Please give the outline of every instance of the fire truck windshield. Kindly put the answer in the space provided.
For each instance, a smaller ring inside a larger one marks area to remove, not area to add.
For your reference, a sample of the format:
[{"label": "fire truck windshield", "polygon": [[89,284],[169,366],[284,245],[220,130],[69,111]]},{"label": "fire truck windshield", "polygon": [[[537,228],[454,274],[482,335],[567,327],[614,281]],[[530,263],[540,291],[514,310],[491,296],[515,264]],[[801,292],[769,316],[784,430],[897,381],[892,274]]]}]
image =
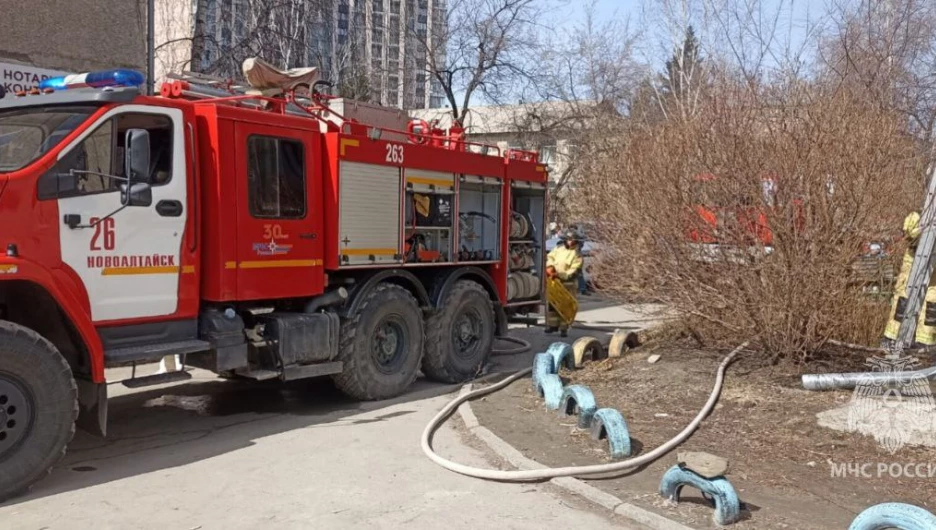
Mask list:
[{"label": "fire truck windshield", "polygon": [[72,131],[87,119],[94,110],[94,107],[34,107],[0,113],[0,173],[16,171],[23,168],[53,148]]}]

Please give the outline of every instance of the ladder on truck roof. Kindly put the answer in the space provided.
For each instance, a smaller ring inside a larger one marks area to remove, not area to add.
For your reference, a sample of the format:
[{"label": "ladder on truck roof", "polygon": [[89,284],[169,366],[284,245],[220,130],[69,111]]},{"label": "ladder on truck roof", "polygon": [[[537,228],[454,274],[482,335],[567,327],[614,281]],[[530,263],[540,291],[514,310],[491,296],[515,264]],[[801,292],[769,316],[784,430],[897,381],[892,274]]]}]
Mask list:
[{"label": "ladder on truck roof", "polygon": [[[180,74],[171,73],[166,76],[170,81],[164,82],[159,93],[164,97],[181,98],[191,100],[226,100],[233,105],[246,107],[256,110],[270,110],[263,102],[274,99],[258,94],[250,94],[251,87],[236,83],[232,80],[194,72],[184,71]],[[313,98],[307,98],[296,96],[290,96],[290,98],[279,102],[284,105],[283,113],[315,119],[323,121],[323,117],[315,115],[315,111],[328,111],[343,120],[345,119]],[[314,106],[310,110],[309,105]]]},{"label": "ladder on truck roof", "polygon": [[331,130],[339,130],[347,134],[358,134],[379,138],[382,132],[420,138],[426,143],[448,149],[459,149],[487,156],[505,157],[510,160],[535,163],[539,162],[538,152],[511,148],[504,152],[498,146],[468,141],[462,138],[453,138],[447,133],[441,137],[432,133],[398,130],[371,125],[347,118],[327,105],[324,101],[333,97],[314,93],[308,97],[295,94],[291,91],[282,91],[282,99],[251,92],[253,88],[233,81],[205,74],[184,71],[180,74],[171,73],[166,76],[172,82],[164,82],[160,90],[162,97],[180,98],[198,101],[203,100],[229,104],[267,112],[278,110],[285,114],[315,119]]}]

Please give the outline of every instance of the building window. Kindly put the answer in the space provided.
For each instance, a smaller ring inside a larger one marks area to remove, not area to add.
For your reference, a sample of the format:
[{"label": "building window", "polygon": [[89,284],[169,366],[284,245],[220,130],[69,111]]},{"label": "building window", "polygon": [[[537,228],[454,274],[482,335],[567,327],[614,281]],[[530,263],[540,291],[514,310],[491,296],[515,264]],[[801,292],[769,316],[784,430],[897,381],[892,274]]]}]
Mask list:
[{"label": "building window", "polygon": [[248,140],[248,173],[249,209],[252,216],[259,218],[289,218],[296,219],[306,217],[306,192],[304,150],[302,143],[298,140],[261,136],[251,136]]},{"label": "building window", "polygon": [[556,145],[549,145],[547,146],[541,146],[539,150],[539,161],[542,163],[552,167],[555,165],[556,159]]}]

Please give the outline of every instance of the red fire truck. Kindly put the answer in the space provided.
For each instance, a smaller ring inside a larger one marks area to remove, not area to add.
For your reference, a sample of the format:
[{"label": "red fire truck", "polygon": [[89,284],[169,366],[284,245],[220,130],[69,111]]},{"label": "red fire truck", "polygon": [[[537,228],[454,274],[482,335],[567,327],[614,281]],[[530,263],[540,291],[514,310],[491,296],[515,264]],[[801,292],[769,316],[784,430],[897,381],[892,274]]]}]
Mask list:
[{"label": "red fire truck", "polygon": [[[452,383],[476,377],[488,357],[495,335],[505,333],[509,316],[540,311],[542,300],[543,231],[548,173],[535,154],[469,143],[457,132],[368,124],[366,106],[379,122],[394,112],[329,98],[291,85],[259,95],[227,84],[175,75],[163,85],[160,97],[142,95],[137,72],[118,70],[56,79],[27,94],[8,94],[0,100],[0,362],[0,499],[16,494],[40,478],[60,459],[77,425],[103,435],[107,417],[106,368],[141,364],[178,356],[185,366],[210,370],[224,377],[289,380],[330,375],[345,394],[369,401],[403,394],[421,371],[430,379]],[[127,386],[158,385],[191,377],[185,370],[124,380]],[[355,109],[361,120],[342,115]]]},{"label": "red fire truck", "polygon": [[[710,173],[701,173],[693,177],[691,190],[693,199],[698,201],[692,208],[687,234],[689,241],[695,244],[716,245],[720,243],[718,235],[720,225],[726,223],[737,223],[746,240],[746,245],[769,247],[773,246],[773,235],[768,223],[766,212],[762,206],[744,206],[736,203],[730,207],[717,201],[717,193],[709,188],[718,177]],[[765,206],[772,203],[776,180],[772,177],[766,177],[761,180],[764,192]]]}]

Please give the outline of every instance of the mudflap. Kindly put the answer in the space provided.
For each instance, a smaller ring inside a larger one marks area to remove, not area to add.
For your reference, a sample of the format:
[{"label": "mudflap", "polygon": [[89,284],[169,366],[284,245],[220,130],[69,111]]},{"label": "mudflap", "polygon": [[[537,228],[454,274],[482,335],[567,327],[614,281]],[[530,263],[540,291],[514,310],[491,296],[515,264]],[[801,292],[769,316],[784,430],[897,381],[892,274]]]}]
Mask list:
[{"label": "mudflap", "polygon": [[506,336],[509,331],[509,325],[506,312],[503,306],[500,303],[494,302],[495,322],[495,332],[496,336]]},{"label": "mudflap", "polygon": [[77,427],[93,435],[101,437],[106,437],[108,408],[107,385],[103,383],[99,384],[76,378],[79,403],[79,415],[76,423]]}]

